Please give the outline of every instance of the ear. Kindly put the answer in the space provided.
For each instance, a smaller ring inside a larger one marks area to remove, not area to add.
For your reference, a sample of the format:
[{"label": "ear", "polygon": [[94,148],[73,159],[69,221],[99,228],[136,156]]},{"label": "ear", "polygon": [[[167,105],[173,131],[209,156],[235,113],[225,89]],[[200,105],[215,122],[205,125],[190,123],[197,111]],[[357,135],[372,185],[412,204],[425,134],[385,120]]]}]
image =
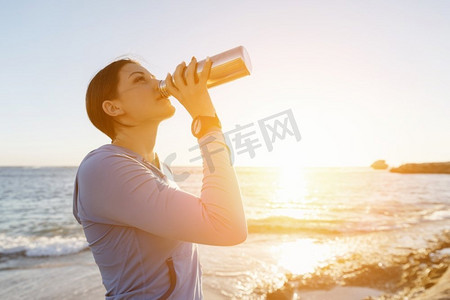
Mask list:
[{"label": "ear", "polygon": [[120,105],[121,104],[116,101],[112,100],[104,100],[102,104],[102,108],[105,113],[113,117],[122,115],[124,113]]}]

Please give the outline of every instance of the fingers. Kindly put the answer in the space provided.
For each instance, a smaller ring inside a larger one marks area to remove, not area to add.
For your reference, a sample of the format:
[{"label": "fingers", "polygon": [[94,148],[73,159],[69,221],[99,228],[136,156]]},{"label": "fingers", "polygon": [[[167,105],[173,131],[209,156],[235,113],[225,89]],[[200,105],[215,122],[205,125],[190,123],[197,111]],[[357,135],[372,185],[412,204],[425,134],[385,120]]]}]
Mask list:
[{"label": "fingers", "polygon": [[179,89],[174,85],[172,77],[170,73],[168,73],[165,80],[166,87],[170,94],[177,98],[179,97],[179,93],[180,93]]},{"label": "fingers", "polygon": [[193,56],[189,65],[188,65],[186,73],[187,73],[186,78],[187,84],[192,85],[193,85],[196,83],[195,76],[197,72],[197,61],[195,57]]},{"label": "fingers", "polygon": [[212,66],[213,63],[209,57],[205,60],[203,68],[201,73],[197,73],[197,66],[198,64],[196,58],[193,56],[188,66],[186,68],[186,64],[184,61],[177,66],[172,76],[169,72],[165,80],[167,89],[172,95],[178,99],[183,95],[185,88],[194,90],[198,87],[204,86],[209,78]]},{"label": "fingers", "polygon": [[206,82],[209,78],[212,65],[212,60],[209,58],[211,57],[207,57],[205,61],[205,63],[202,71],[200,77],[201,84],[206,84]]},{"label": "fingers", "polygon": [[175,86],[186,86],[187,84],[187,83],[184,77],[184,72],[186,67],[186,63],[184,61],[177,66],[173,76]]}]

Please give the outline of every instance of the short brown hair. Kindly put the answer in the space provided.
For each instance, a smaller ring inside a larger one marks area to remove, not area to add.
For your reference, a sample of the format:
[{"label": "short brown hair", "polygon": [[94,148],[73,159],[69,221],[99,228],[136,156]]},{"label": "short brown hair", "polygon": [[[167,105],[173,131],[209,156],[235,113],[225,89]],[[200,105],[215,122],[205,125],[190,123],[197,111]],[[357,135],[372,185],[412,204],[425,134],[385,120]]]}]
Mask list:
[{"label": "short brown hair", "polygon": [[119,72],[124,65],[131,63],[140,64],[132,59],[121,59],[111,63],[98,72],[89,83],[86,94],[86,108],[89,119],[98,129],[107,135],[113,140],[115,135],[112,117],[105,113],[102,107],[104,101],[115,98],[117,95],[117,88],[119,80]]}]

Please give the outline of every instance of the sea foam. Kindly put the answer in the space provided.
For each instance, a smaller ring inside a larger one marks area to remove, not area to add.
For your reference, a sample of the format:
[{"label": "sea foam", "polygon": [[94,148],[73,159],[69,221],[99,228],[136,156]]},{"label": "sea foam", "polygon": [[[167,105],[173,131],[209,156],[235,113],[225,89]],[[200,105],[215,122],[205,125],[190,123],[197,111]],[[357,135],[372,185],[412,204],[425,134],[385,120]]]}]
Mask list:
[{"label": "sea foam", "polygon": [[0,234],[0,255],[15,255],[20,254],[31,257],[48,256],[57,256],[71,254],[79,252],[87,248],[88,244],[84,237],[64,237],[60,236],[48,237],[24,236],[9,236],[4,234]]}]

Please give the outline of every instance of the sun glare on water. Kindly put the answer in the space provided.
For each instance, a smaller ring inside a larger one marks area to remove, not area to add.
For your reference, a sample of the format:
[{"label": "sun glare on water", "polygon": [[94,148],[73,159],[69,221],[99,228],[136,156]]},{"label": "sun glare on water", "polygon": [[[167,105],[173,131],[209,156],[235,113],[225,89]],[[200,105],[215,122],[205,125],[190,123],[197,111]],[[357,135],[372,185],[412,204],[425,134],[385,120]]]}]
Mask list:
[{"label": "sun glare on water", "polygon": [[[279,217],[288,217],[301,223],[313,220],[322,219],[322,214],[326,214],[326,208],[317,203],[318,199],[309,194],[308,187],[308,175],[306,170],[300,166],[290,165],[285,165],[279,170],[277,186],[277,189],[271,202],[271,215]],[[315,269],[333,258],[336,254],[331,244],[320,242],[319,240],[305,237],[292,240],[281,241],[279,245],[272,248],[274,254],[277,258],[278,263],[280,267],[295,275],[313,272]]]},{"label": "sun glare on water", "polygon": [[271,202],[271,215],[283,216],[298,219],[304,219],[310,217],[305,215],[305,211],[301,207],[308,202],[308,195],[304,170],[302,168],[294,166],[285,166],[280,168],[278,177],[276,190]]},{"label": "sun glare on water", "polygon": [[329,244],[321,243],[314,239],[308,238],[302,238],[295,241],[282,243],[278,246],[274,246],[272,249],[274,254],[278,257],[278,262],[279,266],[285,269],[294,275],[303,274],[314,272],[315,268],[319,266],[323,263],[333,258],[335,254],[333,250]]}]

